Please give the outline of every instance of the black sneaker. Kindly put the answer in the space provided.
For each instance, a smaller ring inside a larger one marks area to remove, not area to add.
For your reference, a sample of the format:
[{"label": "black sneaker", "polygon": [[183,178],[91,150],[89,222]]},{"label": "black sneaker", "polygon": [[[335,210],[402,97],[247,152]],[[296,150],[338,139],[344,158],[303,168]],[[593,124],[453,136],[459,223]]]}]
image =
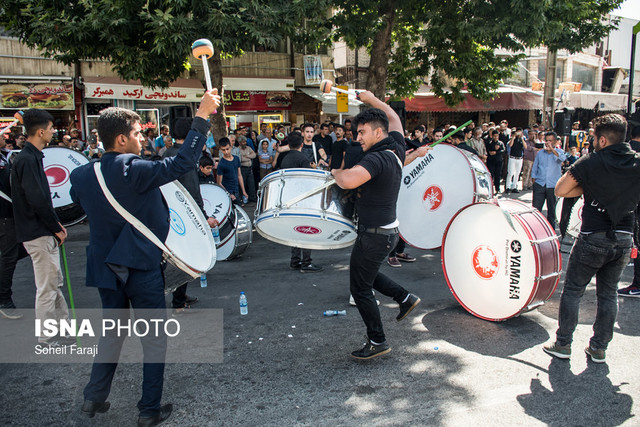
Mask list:
[{"label": "black sneaker", "polygon": [[301,263],[297,263],[295,264],[291,263],[289,267],[292,270],[301,270],[299,269],[303,266],[302,265]]},{"label": "black sneaker", "polygon": [[520,193],[520,191],[516,189],[512,189],[514,190],[511,190],[511,192],[516,194]]},{"label": "black sneaker", "polygon": [[198,302],[198,298],[196,297],[192,297],[187,295],[185,299],[187,305],[192,305]]},{"label": "black sneaker", "polygon": [[18,313],[14,304],[12,303],[7,303],[7,304],[0,306],[0,316],[4,318],[12,320],[16,320],[22,318],[23,316],[22,314]]},{"label": "black sneaker", "polygon": [[94,402],[85,400],[81,409],[82,413],[89,418],[93,418],[96,413],[103,413],[107,412],[110,407],[110,402]]},{"label": "black sneaker", "polygon": [[407,298],[405,302],[400,303],[400,312],[397,317],[397,321],[402,321],[421,301],[421,299],[415,295],[410,293]]},{"label": "black sneaker", "polygon": [[367,341],[362,349],[355,351],[351,353],[352,357],[361,360],[366,360],[370,359],[389,353],[391,350],[390,346],[388,345],[386,341],[378,345],[374,344],[367,338]]},{"label": "black sneaker", "polygon": [[304,265],[300,267],[300,271],[304,273],[309,272],[318,272],[323,270],[323,267],[321,266],[316,265],[312,264],[307,264],[309,265]]}]

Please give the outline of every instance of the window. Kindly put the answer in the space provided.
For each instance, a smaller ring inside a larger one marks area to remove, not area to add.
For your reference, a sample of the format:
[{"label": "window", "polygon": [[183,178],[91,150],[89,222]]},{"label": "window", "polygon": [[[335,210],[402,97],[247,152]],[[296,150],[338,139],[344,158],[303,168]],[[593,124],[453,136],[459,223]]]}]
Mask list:
[{"label": "window", "polygon": [[[556,67],[556,77],[555,86],[557,87],[562,81],[564,73],[565,65],[565,61],[558,60]],[[546,74],[546,59],[538,60],[538,79],[545,82]]]},{"label": "window", "polygon": [[573,62],[572,81],[582,83],[582,89],[590,91],[594,90],[594,86],[596,69],[592,67]]}]

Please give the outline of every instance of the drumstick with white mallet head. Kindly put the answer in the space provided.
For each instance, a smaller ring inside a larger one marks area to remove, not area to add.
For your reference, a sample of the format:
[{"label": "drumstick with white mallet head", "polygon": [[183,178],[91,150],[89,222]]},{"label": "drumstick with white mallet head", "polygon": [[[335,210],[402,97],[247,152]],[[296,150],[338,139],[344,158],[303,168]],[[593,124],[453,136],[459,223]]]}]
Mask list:
[{"label": "drumstick with white mallet head", "polygon": [[[209,68],[208,65],[208,58],[212,57],[214,52],[213,46],[210,40],[202,38],[204,39],[199,39],[194,42],[191,47],[192,49],[192,55],[196,58],[202,60],[207,89],[207,91],[212,90],[212,86]],[[214,109],[214,114],[218,113]]]},{"label": "drumstick with white mallet head", "polygon": [[23,111],[19,111],[14,114],[14,116],[15,120],[12,122],[0,132],[0,135],[2,135],[12,128],[13,127],[18,123],[23,124]]},{"label": "drumstick with white mallet head", "polygon": [[352,92],[339,88],[333,86],[333,82],[329,80],[325,79],[326,80],[322,80],[320,84],[320,88],[321,92],[325,93],[329,93],[332,91],[349,95],[355,95],[357,97],[361,91],[355,90]]}]

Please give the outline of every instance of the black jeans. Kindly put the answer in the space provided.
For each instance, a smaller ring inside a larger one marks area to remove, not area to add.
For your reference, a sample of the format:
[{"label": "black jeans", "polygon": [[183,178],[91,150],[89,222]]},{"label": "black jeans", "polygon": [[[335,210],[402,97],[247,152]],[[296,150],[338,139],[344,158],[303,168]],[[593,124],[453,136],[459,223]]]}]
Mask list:
[{"label": "black jeans", "polygon": [[297,265],[308,266],[312,262],[311,255],[311,249],[303,249],[295,247],[291,247],[291,256],[290,267],[296,267]]},{"label": "black jeans", "polygon": [[182,308],[186,305],[187,291],[187,283],[177,288],[172,294],[172,308]]},{"label": "black jeans", "polygon": [[359,233],[352,251],[350,261],[350,290],[362,318],[366,326],[368,339],[380,344],[386,340],[377,303],[372,291],[374,289],[381,294],[391,297],[399,304],[407,297],[408,291],[379,271],[381,265],[387,258],[392,249],[396,247],[399,238],[397,234],[388,235],[363,232]]},{"label": "black jeans", "polygon": [[494,188],[496,192],[500,192],[500,183],[502,175],[503,161],[491,161],[487,161],[487,167],[493,178]]},{"label": "black jeans", "polygon": [[397,245],[395,247],[391,252],[389,256],[391,257],[395,257],[399,253],[403,254],[406,248],[406,242],[400,238],[399,237]]},{"label": "black jeans", "polygon": [[21,259],[29,256],[22,243],[16,242],[15,223],[13,218],[0,218],[0,305],[12,303],[12,281],[17,262]]},{"label": "black jeans", "polygon": [[567,267],[565,283],[560,302],[559,315],[559,327],[556,333],[557,341],[560,345],[567,345],[572,343],[572,337],[578,323],[579,304],[587,286],[593,277],[596,276],[596,286],[597,304],[596,317],[593,327],[593,335],[590,341],[591,348],[606,350],[609,343],[613,337],[614,327],[618,309],[617,287],[623,271],[628,262],[633,242],[631,234],[615,233],[615,238],[610,238],[602,232],[587,235],[581,234],[573,246]]},{"label": "black jeans", "polygon": [[537,183],[533,183],[533,198],[532,205],[542,213],[542,210],[546,200],[547,210],[547,218],[552,227],[555,229],[556,223],[556,215],[555,217],[556,203],[557,199],[554,193],[555,189],[554,187],[543,187]]}]

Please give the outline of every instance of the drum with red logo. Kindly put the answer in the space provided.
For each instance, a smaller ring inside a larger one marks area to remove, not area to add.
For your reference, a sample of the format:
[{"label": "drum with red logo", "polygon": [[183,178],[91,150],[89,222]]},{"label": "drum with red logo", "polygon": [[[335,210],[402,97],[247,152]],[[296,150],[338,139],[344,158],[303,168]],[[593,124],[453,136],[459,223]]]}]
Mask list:
[{"label": "drum with red logo", "polygon": [[[582,216],[584,204],[584,198],[580,197],[575,203],[573,207],[569,218],[569,222],[567,227],[566,234],[576,239],[579,236],[582,223]],[[559,220],[561,217],[562,212],[562,208],[565,198],[559,198],[556,204],[556,218]]]},{"label": "drum with red logo", "polygon": [[472,314],[485,320],[502,321],[538,307],[550,298],[558,285],[562,267],[558,237],[544,216],[536,209],[518,200],[502,199],[498,204],[480,203],[465,207],[456,214],[445,231],[441,252],[443,267],[448,286],[459,303]]},{"label": "drum with red logo", "polygon": [[476,202],[487,201],[493,197],[493,188],[490,173],[484,164],[477,156],[448,144],[439,144],[424,157],[419,157],[403,168],[402,180],[397,203],[397,213],[400,235],[410,245],[420,249],[434,249],[441,246],[443,234],[452,217],[463,207]]},{"label": "drum with red logo", "polygon": [[68,148],[55,146],[43,148],[43,161],[44,171],[47,177],[54,209],[63,226],[67,227],[77,224],[87,217],[80,205],[74,203],[71,198],[70,193],[71,186],[70,179],[70,175],[73,170],[78,167],[89,163],[89,160],[81,153]]},{"label": "drum with red logo", "polygon": [[260,235],[276,243],[308,249],[336,249],[352,245],[357,237],[356,228],[343,197],[344,192],[336,185],[332,185],[288,207],[287,202],[302,194],[320,187],[332,179],[331,173],[325,171],[309,169],[284,169],[269,174],[263,178],[259,185],[259,193],[254,222],[256,229]]}]

